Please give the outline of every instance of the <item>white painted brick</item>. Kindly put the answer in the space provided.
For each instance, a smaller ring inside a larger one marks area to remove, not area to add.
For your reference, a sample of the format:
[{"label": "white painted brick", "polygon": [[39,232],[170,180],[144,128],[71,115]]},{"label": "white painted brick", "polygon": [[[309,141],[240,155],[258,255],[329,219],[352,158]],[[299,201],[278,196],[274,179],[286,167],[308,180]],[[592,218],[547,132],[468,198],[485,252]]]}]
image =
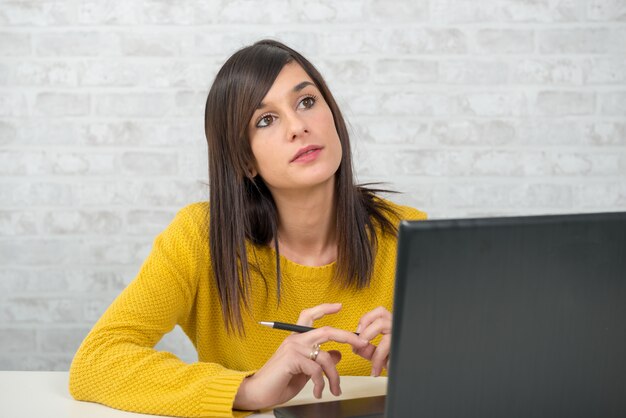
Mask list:
[{"label": "white painted brick", "polygon": [[135,1],[113,0],[81,0],[77,6],[77,19],[78,23],[88,25],[98,25],[102,24],[111,25],[130,25],[140,23],[140,15],[143,2]]},{"label": "white painted brick", "polygon": [[566,115],[586,115],[593,114],[595,110],[596,95],[594,93],[562,91],[540,91],[537,96],[534,108],[537,113],[543,115],[565,116]]},{"label": "white painted brick", "polygon": [[[298,21],[309,22],[322,22],[337,21],[339,13],[337,9],[339,5],[339,2],[332,2],[327,0],[317,1],[306,0],[297,3],[297,17]],[[353,8],[361,11],[361,17],[365,16],[362,9],[366,6],[362,3]]]},{"label": "white painted brick", "polygon": [[622,116],[626,116],[626,91],[619,92],[601,93],[599,97],[601,105],[601,113],[604,115]]},{"label": "white painted brick", "polygon": [[13,329],[0,326],[0,334],[3,336],[0,340],[0,353],[20,353],[24,352],[35,351],[36,347],[36,338],[34,330],[24,329]]},{"label": "white painted brick", "polygon": [[27,99],[24,94],[15,92],[15,93],[2,91],[0,94],[0,116],[18,117],[23,116],[28,116],[29,112],[28,111]]},{"label": "white painted brick", "polygon": [[192,124],[185,122],[168,121],[164,122],[143,122],[136,120],[128,120],[130,121],[92,123],[81,127],[82,131],[81,137],[83,145],[92,146],[121,146],[126,147],[163,146],[173,146],[178,147],[197,144],[199,142],[205,142],[202,124]]},{"label": "white painted brick", "polygon": [[587,81],[588,84],[626,84],[626,57],[619,57],[598,57],[593,59]]},{"label": "white painted brick", "polygon": [[623,50],[623,38],[620,40],[617,32],[610,29],[602,28],[582,28],[578,29],[550,29],[537,32],[537,39],[539,52],[545,54],[574,54],[597,53],[607,53],[620,48]]},{"label": "white painted brick", "polygon": [[91,175],[114,174],[117,172],[117,167],[116,156],[111,154],[94,154],[47,152],[11,151],[0,151],[0,174],[20,175],[31,174],[82,174]]},{"label": "white painted brick", "polygon": [[11,26],[20,26],[29,25],[38,26],[61,25],[71,24],[75,19],[75,12],[72,2],[62,1],[3,1],[0,11],[0,24]]},{"label": "white painted brick", "polygon": [[151,247],[151,243],[147,244],[143,242],[123,241],[118,238],[109,237],[104,243],[102,239],[84,242],[81,248],[81,254],[80,259],[83,263],[96,266],[103,266],[107,267],[124,265],[131,266],[138,266],[148,254]]},{"label": "white painted brick", "polygon": [[377,84],[400,84],[427,83],[437,81],[439,77],[439,62],[431,60],[405,59],[382,59],[375,62],[375,74],[374,79]]},{"label": "white painted brick", "polygon": [[518,142],[517,134],[515,125],[511,122],[500,120],[478,121],[458,120],[460,121],[438,121],[433,124],[432,135],[436,140],[438,144],[449,146],[467,146],[475,145],[484,146],[488,145],[495,146],[511,144]]},{"label": "white painted brick", "polygon": [[181,51],[189,49],[193,40],[192,36],[184,32],[177,32],[147,33],[121,32],[113,35],[113,40],[122,55],[129,56],[146,56],[165,57],[179,55]]},{"label": "white painted brick", "polygon": [[8,84],[15,86],[50,86],[73,87],[78,85],[78,70],[76,65],[61,61],[23,61],[12,67],[7,80]]},{"label": "white painted brick", "polygon": [[27,268],[5,268],[0,271],[0,291],[10,293],[44,294],[48,292],[81,292],[90,293],[111,290],[120,290],[120,283],[126,282],[126,277],[132,277],[136,272],[136,268],[131,272],[119,267],[118,268],[106,267],[105,270],[92,267],[58,266],[44,267],[36,270],[31,266]]},{"label": "white painted brick", "polygon": [[517,124],[518,136],[520,143],[524,145],[539,146],[543,147],[550,146],[574,146],[581,143],[581,126],[574,121],[568,121],[554,120],[554,117],[549,119],[527,119]]},{"label": "white painted brick", "polygon": [[76,352],[82,341],[87,335],[89,331],[89,328],[83,327],[77,328],[50,328],[37,330],[38,347],[42,352],[51,353],[69,353]]},{"label": "white painted brick", "polygon": [[506,207],[510,205],[511,196],[511,187],[508,185],[503,185],[481,184],[477,182],[462,182],[457,184],[450,183],[439,185],[433,189],[433,201],[435,205],[444,207],[461,208],[493,208]]},{"label": "white painted brick", "polygon": [[483,54],[511,54],[532,53],[534,50],[534,39],[535,35],[532,30],[512,29],[482,29],[477,31],[475,35],[476,51]]},{"label": "white painted brick", "polygon": [[584,143],[592,145],[605,146],[626,146],[626,122],[603,122],[598,123],[593,123],[588,125],[585,130],[583,137]]},{"label": "white painted brick", "polygon": [[43,219],[43,231],[51,235],[101,234],[113,234],[121,231],[123,220],[121,215],[115,212],[109,211],[58,211],[48,212]]},{"label": "white painted brick", "polygon": [[178,173],[178,155],[174,153],[167,154],[161,153],[133,152],[126,152],[121,157],[121,167],[125,173],[155,176],[174,175]]},{"label": "white painted brick", "polygon": [[126,216],[126,232],[135,235],[149,235],[154,236],[164,230],[167,225],[173,220],[176,211],[166,210],[131,210]]},{"label": "white painted brick", "polygon": [[262,36],[254,32],[242,31],[233,32],[231,31],[216,31],[207,32],[198,32],[194,33],[193,49],[189,52],[196,56],[214,56],[219,59],[220,63],[224,63],[225,59],[239,49],[260,39]]},{"label": "white painted brick", "polygon": [[291,21],[294,16],[290,12],[292,9],[289,4],[289,0],[267,0],[263,3],[263,7],[259,7],[259,3],[254,0],[233,0],[223,3],[221,7],[215,10],[219,22],[224,24],[229,23],[253,23],[262,22],[266,24],[277,23],[283,23]]},{"label": "white painted brick", "polygon": [[430,2],[430,21],[436,23],[457,23],[490,22],[497,21],[500,17],[500,9],[499,2],[486,1],[484,2],[477,2],[473,0],[441,0]]},{"label": "white painted brick", "polygon": [[395,115],[420,116],[445,116],[455,113],[456,105],[454,98],[444,94],[430,93],[409,93],[401,92],[394,94],[383,94],[379,106],[381,111]]},{"label": "white painted brick", "polygon": [[353,143],[362,141],[367,143],[392,144],[429,144],[431,141],[431,137],[428,124],[416,121],[411,118],[372,118],[359,118],[352,123],[352,127],[356,132],[352,135]]},{"label": "white painted brick", "polygon": [[198,146],[194,147],[196,151],[194,152],[185,152],[180,154],[179,159],[180,163],[178,164],[179,168],[178,173],[181,178],[198,179],[208,182],[208,153],[207,148],[203,143],[198,143]]},{"label": "white painted brick", "polygon": [[345,117],[349,120],[355,115],[376,115],[380,114],[380,104],[382,100],[381,96],[379,94],[367,91],[348,91],[346,90],[338,94],[333,93],[336,100]]},{"label": "white painted brick", "polygon": [[27,322],[48,323],[74,323],[80,320],[82,316],[81,308],[81,304],[75,300],[64,298],[21,297],[5,299],[0,307],[0,322],[13,322],[17,324]]},{"label": "white painted brick", "polygon": [[509,116],[518,116],[527,114],[527,110],[528,106],[526,97],[522,93],[512,92],[493,93],[487,92],[483,93],[478,92],[474,93],[467,93],[457,97],[459,111],[462,115],[473,116],[471,115],[482,116],[496,117]]},{"label": "white painted brick", "polygon": [[338,30],[325,34],[325,51],[329,54],[339,54],[337,55],[364,53],[409,54],[459,54],[467,52],[467,35],[458,29],[426,29],[409,27],[411,28],[386,30],[380,29],[358,30]]},{"label": "white painted brick", "polygon": [[626,184],[623,180],[620,182],[595,182],[584,184],[579,184],[575,186],[575,202],[577,207],[586,208],[620,208],[620,211],[626,204]]},{"label": "white painted brick", "polygon": [[469,85],[484,84],[504,84],[508,82],[509,76],[509,66],[506,62],[498,60],[446,60],[441,62],[440,67],[440,81],[447,84],[465,84]]},{"label": "white painted brick", "polygon": [[75,241],[71,242],[53,239],[31,238],[24,239],[6,238],[0,238],[0,264],[5,265],[23,266],[26,265],[34,266],[55,265],[78,261],[77,254],[80,247],[80,243]]},{"label": "white painted brick", "polygon": [[571,1],[535,0],[531,1],[507,0],[502,2],[497,2],[502,6],[501,14],[504,21],[527,22],[543,22],[547,23],[554,22],[579,22],[585,20],[585,13],[584,2],[578,1]]},{"label": "white painted brick", "polygon": [[29,55],[31,52],[31,35],[27,33],[18,33],[3,31],[0,34],[0,56],[20,56]]},{"label": "white painted brick", "polygon": [[64,56],[96,56],[114,50],[114,46],[110,35],[103,32],[87,31],[67,31],[61,32],[36,33],[33,40],[35,53],[40,56],[55,56],[59,57]]},{"label": "white painted brick", "polygon": [[51,268],[45,268],[45,271],[39,271],[30,266],[23,268],[7,268],[5,265],[0,271],[0,292],[5,295],[9,295],[17,293],[49,292],[64,291],[68,289],[63,275],[57,273]]},{"label": "white painted brick", "polygon": [[20,183],[6,182],[0,182],[0,202],[7,206],[24,206],[31,207],[35,205],[66,206],[70,206],[77,203],[72,185],[63,183],[28,181],[21,181]]},{"label": "white painted brick", "polygon": [[29,118],[31,119],[21,120],[15,125],[18,129],[14,142],[20,145],[44,147],[61,145],[68,146],[79,144],[79,139],[81,135],[80,128],[80,123],[66,120],[62,118],[56,119]]},{"label": "white painted brick", "polygon": [[102,181],[79,185],[79,197],[81,204],[85,206],[117,205],[158,206],[180,207],[196,200],[206,200],[208,196],[208,188],[200,182],[195,180],[185,181],[160,180],[155,182],[127,181]]},{"label": "white painted brick", "polygon": [[35,103],[35,110],[37,115],[54,116],[84,116],[90,114],[90,95],[85,93],[41,93],[37,95]]},{"label": "white painted brick", "polygon": [[141,83],[142,78],[146,76],[146,70],[150,66],[135,62],[130,62],[113,59],[104,61],[90,61],[85,63],[81,69],[80,76],[80,84],[83,86],[135,86]]},{"label": "white painted brick", "polygon": [[559,60],[549,59],[524,59],[516,62],[511,66],[512,70],[511,80],[516,83],[529,84],[573,85],[584,85],[590,71],[591,63],[586,60],[577,60],[563,59]]},{"label": "white painted brick", "polygon": [[548,207],[557,209],[568,208],[572,207],[573,197],[572,185],[542,184],[525,184],[513,189],[511,193],[511,203],[520,208],[528,208],[539,207],[544,208]]},{"label": "white painted brick", "polygon": [[0,236],[16,236],[37,234],[39,229],[38,226],[38,215],[33,211],[27,211],[23,210],[19,211],[14,211],[0,210]]},{"label": "white painted brick", "polygon": [[376,22],[382,22],[386,23],[393,22],[408,22],[413,23],[427,20],[429,16],[429,2],[425,1],[388,0],[370,0],[367,4],[367,14]]},{"label": "white painted brick", "polygon": [[204,112],[207,96],[207,92],[189,91],[180,91],[175,94],[174,100],[173,115],[192,118],[200,121],[204,119]]},{"label": "white painted brick", "polygon": [[156,25],[170,24],[179,25],[205,24],[216,23],[220,23],[216,12],[221,6],[220,0],[199,1],[189,0],[177,1],[176,3],[166,0],[148,0],[142,2],[143,6],[139,18],[145,23]]},{"label": "white painted brick", "polygon": [[626,3],[622,0],[589,0],[587,3],[587,16],[589,20],[600,21],[626,21]]},{"label": "white painted brick", "polygon": [[15,123],[8,122],[0,120],[0,145],[4,145],[12,143],[16,141],[18,129]]},{"label": "white painted brick", "polygon": [[121,94],[110,94],[94,95],[93,98],[95,105],[94,111],[97,116],[112,117],[131,117],[135,116],[142,117],[162,117],[171,113],[174,107],[173,98],[171,94],[163,93],[123,93]]},{"label": "white painted brick", "polygon": [[331,90],[334,83],[365,83],[369,81],[371,72],[368,64],[360,60],[349,60],[320,60],[315,63],[316,66],[323,76],[327,83],[331,85]]}]

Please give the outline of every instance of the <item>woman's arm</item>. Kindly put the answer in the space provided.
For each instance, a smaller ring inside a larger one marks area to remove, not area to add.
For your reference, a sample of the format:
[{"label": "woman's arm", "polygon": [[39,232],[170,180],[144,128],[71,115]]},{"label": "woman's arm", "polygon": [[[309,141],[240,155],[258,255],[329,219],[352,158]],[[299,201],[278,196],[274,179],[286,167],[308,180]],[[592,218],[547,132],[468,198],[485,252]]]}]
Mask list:
[{"label": "woman's arm", "polygon": [[100,319],[86,338],[76,354],[70,370],[70,392],[76,399],[101,403],[112,407],[129,411],[174,416],[232,416],[233,401],[242,380],[252,373],[230,370],[213,363],[186,364],[170,353],[157,351],[153,347],[164,335],[189,314],[195,295],[196,284],[199,276],[198,261],[200,257],[208,257],[208,252],[199,232],[198,216],[192,216],[193,210],[187,208],[182,210],[168,227],[155,241],[153,249],[136,278],[117,298]]}]

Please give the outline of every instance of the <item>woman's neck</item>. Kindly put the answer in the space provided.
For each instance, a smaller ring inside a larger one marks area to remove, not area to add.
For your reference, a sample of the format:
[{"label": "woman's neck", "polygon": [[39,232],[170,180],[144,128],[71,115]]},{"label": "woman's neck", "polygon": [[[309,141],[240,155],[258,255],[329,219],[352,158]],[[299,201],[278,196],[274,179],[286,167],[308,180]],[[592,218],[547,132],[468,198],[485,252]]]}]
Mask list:
[{"label": "woman's neck", "polygon": [[289,193],[273,193],[278,211],[279,224],[277,237],[281,254],[288,259],[301,265],[314,266],[321,266],[329,264],[335,261],[337,256],[336,217],[336,208],[334,186],[334,179],[315,188]]}]

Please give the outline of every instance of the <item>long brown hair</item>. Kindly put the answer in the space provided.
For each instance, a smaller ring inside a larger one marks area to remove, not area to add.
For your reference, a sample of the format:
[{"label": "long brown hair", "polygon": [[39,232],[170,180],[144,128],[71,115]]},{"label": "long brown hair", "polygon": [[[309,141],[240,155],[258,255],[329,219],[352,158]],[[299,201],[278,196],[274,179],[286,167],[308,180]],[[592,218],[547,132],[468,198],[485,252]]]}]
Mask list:
[{"label": "long brown hair", "polygon": [[250,169],[254,161],[247,131],[250,119],[284,66],[292,61],[298,63],[315,83],[331,110],[342,147],[342,160],[335,175],[337,255],[335,277],[339,284],[357,289],[369,286],[377,244],[375,225],[384,233],[396,233],[396,226],[389,218],[397,215],[389,205],[374,195],[381,190],[355,185],[354,181],[348,130],[338,106],[321,75],[311,63],[296,51],[277,41],[263,40],[238,51],[228,59],[218,73],[208,95],[205,111],[205,131],[208,144],[210,196],[209,242],[213,274],[218,288],[224,321],[228,330],[243,333],[242,307],[248,308],[250,289],[250,267],[246,251],[246,242],[261,245],[275,245],[277,294],[279,301],[281,278],[277,235],[278,215],[272,195],[260,175],[252,177]]}]

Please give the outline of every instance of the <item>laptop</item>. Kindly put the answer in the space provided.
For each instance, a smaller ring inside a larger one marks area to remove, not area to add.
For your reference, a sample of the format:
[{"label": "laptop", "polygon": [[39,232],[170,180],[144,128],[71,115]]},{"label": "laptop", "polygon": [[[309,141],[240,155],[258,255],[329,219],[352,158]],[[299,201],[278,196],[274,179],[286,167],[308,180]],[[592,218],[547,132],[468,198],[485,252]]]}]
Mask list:
[{"label": "laptop", "polygon": [[610,213],[451,220],[405,221],[400,224],[394,305],[394,318],[387,397],[366,398],[275,408],[276,417],[359,417],[490,418],[626,417],[626,217],[625,213]]}]

